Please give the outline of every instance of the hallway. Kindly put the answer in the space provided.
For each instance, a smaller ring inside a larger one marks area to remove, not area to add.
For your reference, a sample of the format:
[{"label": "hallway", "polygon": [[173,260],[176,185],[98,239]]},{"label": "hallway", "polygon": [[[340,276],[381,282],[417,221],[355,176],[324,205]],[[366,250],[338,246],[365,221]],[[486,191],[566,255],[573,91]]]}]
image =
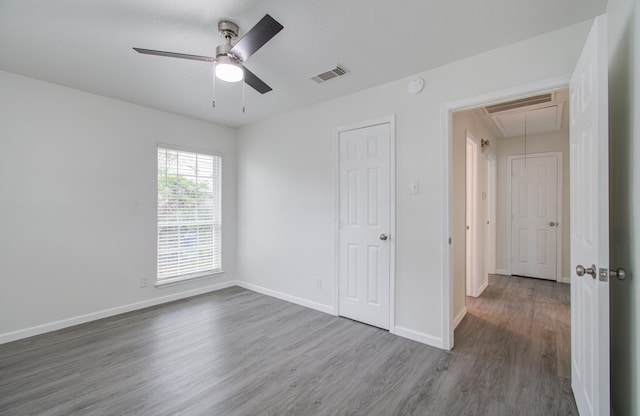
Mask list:
[{"label": "hallway", "polygon": [[492,403],[496,414],[549,415],[565,415],[578,414],[571,390],[570,373],[570,286],[565,284],[537,279],[496,275],[490,275],[488,287],[479,298],[467,297],[467,314],[456,330],[454,354],[458,360],[470,360],[464,367],[469,371],[463,382],[470,389],[479,389],[475,393]]}]

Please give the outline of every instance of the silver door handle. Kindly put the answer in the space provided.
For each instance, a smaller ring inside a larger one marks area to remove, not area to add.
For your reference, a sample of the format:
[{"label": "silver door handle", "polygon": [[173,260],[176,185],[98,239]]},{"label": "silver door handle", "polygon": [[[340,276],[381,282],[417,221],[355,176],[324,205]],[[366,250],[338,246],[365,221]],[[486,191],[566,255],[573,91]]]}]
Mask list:
[{"label": "silver door handle", "polygon": [[551,221],[547,224],[552,227],[557,225],[557,223],[553,221]]},{"label": "silver door handle", "polygon": [[380,235],[379,239],[384,241],[385,240],[389,239],[388,238],[388,235],[383,233],[383,234]]},{"label": "silver door handle", "polygon": [[610,277],[616,277],[618,280],[622,280],[621,281],[626,279],[627,275],[626,271],[622,268],[618,268],[615,270],[610,270],[609,273]]},{"label": "silver door handle", "polygon": [[591,275],[594,280],[596,276],[596,269],[595,265],[590,266],[592,267],[586,268],[582,265],[578,265],[577,267],[576,265],[576,274],[581,277],[587,274]]}]

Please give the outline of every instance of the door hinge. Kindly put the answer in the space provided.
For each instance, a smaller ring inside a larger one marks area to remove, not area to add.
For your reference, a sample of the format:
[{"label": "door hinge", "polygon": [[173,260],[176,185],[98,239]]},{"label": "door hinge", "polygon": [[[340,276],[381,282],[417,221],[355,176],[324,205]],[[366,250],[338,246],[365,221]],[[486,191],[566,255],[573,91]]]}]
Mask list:
[{"label": "door hinge", "polygon": [[607,268],[599,268],[599,281],[606,282],[608,281],[609,275],[609,269]]},{"label": "door hinge", "polygon": [[452,242],[452,238],[450,236],[448,239],[448,243],[450,246]]}]

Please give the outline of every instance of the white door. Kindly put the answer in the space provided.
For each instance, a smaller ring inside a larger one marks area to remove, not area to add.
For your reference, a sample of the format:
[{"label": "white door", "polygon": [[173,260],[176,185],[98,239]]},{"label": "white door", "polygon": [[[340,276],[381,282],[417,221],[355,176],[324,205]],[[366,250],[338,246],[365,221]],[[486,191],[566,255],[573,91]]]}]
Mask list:
[{"label": "white door", "polygon": [[477,157],[477,143],[468,135],[466,139],[466,295],[469,296],[477,297],[478,282],[478,257],[477,242],[478,238],[477,219],[478,204],[477,199]]},{"label": "white door", "polygon": [[390,124],[383,124],[341,132],[339,136],[339,285],[339,315],[389,330],[390,316],[390,240],[396,236],[390,235],[390,144]]},{"label": "white door", "polygon": [[[609,296],[608,269],[609,265],[608,164],[608,104],[607,31],[606,16],[600,16],[595,21],[570,82],[570,101],[571,229],[571,264],[576,270],[571,277],[571,334],[572,386],[579,412],[583,416],[597,415],[604,416],[610,414],[609,355]],[[577,266],[585,267],[585,274]],[[602,280],[599,271],[603,274]]]},{"label": "white door", "polygon": [[558,205],[557,201],[558,183],[558,156],[537,156],[524,158],[511,159],[511,200],[512,220],[511,231],[512,251],[511,274],[553,280],[557,280],[556,272],[557,252],[557,219]]}]

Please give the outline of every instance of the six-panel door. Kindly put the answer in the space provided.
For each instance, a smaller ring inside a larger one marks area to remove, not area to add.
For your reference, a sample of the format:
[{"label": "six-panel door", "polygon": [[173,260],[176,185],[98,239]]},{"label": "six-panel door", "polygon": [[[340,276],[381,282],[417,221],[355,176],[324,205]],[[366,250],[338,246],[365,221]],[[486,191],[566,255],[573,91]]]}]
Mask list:
[{"label": "six-panel door", "polygon": [[390,312],[390,240],[395,237],[389,234],[390,222],[390,124],[383,124],[341,132],[339,136],[340,153],[339,188],[339,315],[389,330]]}]

